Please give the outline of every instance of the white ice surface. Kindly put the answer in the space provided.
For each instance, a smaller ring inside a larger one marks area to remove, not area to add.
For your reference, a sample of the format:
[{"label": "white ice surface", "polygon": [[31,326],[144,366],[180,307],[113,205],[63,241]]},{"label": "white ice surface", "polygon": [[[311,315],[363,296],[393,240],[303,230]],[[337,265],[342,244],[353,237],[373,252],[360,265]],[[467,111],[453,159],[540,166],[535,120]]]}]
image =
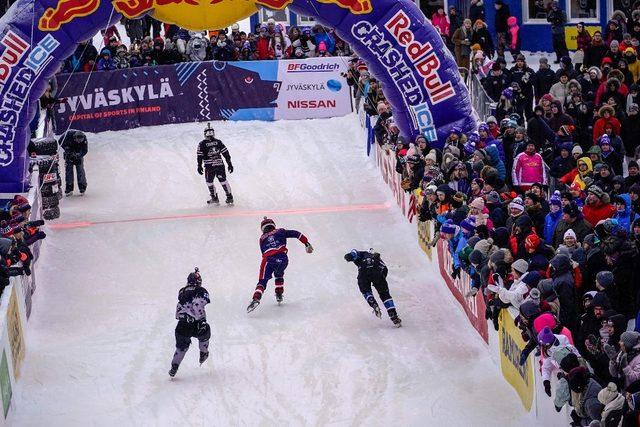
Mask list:
[{"label": "white ice surface", "polygon": [[[38,271],[38,285],[26,343],[27,352],[14,398],[12,422],[19,426],[120,425],[221,425],[512,426],[524,424],[524,412],[515,392],[502,378],[487,349],[417,245],[414,227],[402,217],[374,164],[365,155],[355,116],[326,120],[264,123],[248,122],[215,123],[217,134],[229,147],[236,171],[230,179],[236,200],[236,207],[206,207],[207,190],[196,170],[195,147],[202,134],[203,124],[172,125],[90,135],[90,151],[86,159],[89,184],[86,196],[65,198],[59,223],[94,222],[91,226],[63,229],[49,229]],[[275,305],[271,281],[259,308],[248,316],[245,311],[255,286],[260,258],[258,246],[259,224],[263,211],[381,205],[377,210],[274,214],[278,226],[302,230],[317,249],[309,256],[298,241],[291,241],[283,307]],[[177,292],[194,266],[199,266],[212,299],[207,311],[213,332],[210,361],[199,368],[197,346],[193,344],[173,382],[167,375],[174,347],[174,313]],[[387,317],[375,318],[357,289],[355,265],[346,263],[341,256],[353,247],[379,249],[388,265],[390,288],[405,326],[395,330]],[[200,214],[222,214],[218,217],[183,217]],[[155,220],[125,222],[154,216]]]}]

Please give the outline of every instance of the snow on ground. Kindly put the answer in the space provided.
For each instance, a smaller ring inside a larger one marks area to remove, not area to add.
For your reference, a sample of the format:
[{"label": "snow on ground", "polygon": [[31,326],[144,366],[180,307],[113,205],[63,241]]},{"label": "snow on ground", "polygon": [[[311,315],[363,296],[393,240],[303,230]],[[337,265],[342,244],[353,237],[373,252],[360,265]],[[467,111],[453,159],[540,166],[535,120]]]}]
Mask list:
[{"label": "snow on ground", "polygon": [[[373,163],[365,157],[355,116],[327,120],[214,123],[218,135],[229,147],[236,170],[230,180],[236,199],[236,207],[206,207],[207,190],[201,176],[196,173],[195,144],[202,136],[203,124],[172,125],[90,135],[90,151],[86,161],[89,183],[87,195],[65,198],[58,223],[69,228],[49,228],[38,272],[38,286],[26,341],[26,357],[14,398],[13,424],[33,426],[108,425],[436,425],[463,426],[523,425],[525,415],[516,394],[500,375],[487,350],[416,243],[415,229],[403,219]],[[207,311],[213,334],[210,360],[199,368],[197,346],[193,344],[173,382],[167,376],[174,347],[174,314],[177,292],[194,266],[199,266],[212,299]],[[276,306],[271,282],[260,307],[249,316],[245,311],[255,285],[260,258],[258,246],[259,224],[265,211],[290,210],[273,216],[278,225],[306,232],[317,251],[309,256],[298,241],[291,241],[284,306]],[[356,287],[356,268],[341,258],[352,247],[380,250],[390,269],[389,282],[405,327],[395,329],[387,317],[375,319]]]}]

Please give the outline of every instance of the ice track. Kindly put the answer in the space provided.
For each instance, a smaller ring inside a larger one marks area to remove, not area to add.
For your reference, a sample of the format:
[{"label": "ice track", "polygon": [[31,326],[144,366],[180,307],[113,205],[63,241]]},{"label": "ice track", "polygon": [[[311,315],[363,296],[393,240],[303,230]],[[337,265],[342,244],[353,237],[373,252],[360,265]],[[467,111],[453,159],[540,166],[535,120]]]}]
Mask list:
[{"label": "ice track", "polygon": [[[86,196],[65,198],[59,223],[69,227],[49,229],[38,273],[38,286],[27,339],[27,353],[14,399],[13,424],[22,426],[235,425],[501,426],[522,424],[524,413],[515,392],[501,378],[484,345],[417,246],[414,228],[402,218],[372,161],[366,159],[355,116],[328,120],[263,123],[249,122],[215,123],[216,135],[228,145],[236,171],[229,177],[236,201],[235,208],[206,206],[207,190],[202,177],[196,174],[195,148],[202,135],[203,124],[166,126],[90,135],[90,152],[86,161],[89,184]],[[174,345],[174,314],[177,292],[194,266],[199,266],[212,299],[207,311],[213,334],[210,360],[200,368],[197,362],[197,345],[193,344],[174,381],[167,376]],[[245,311],[257,279],[260,256],[257,242],[262,211],[302,211],[272,214],[278,226],[302,230],[315,246],[315,254],[307,255],[299,242],[291,241],[283,307],[276,305],[271,281],[259,308],[248,316]],[[385,315],[381,321],[372,315],[355,284],[356,268],[341,258],[351,247],[379,249],[390,270],[390,288],[405,326],[396,330]]]}]

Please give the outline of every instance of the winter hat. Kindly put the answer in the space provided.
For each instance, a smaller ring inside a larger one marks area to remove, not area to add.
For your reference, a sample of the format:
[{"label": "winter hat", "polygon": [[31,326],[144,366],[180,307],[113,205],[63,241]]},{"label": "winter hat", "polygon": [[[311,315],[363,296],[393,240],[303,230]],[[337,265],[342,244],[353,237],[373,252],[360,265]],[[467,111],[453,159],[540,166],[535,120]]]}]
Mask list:
[{"label": "winter hat", "polygon": [[600,187],[596,185],[591,185],[587,190],[588,193],[592,193],[593,194],[600,199],[602,199],[605,193],[604,192]]},{"label": "winter hat", "polygon": [[638,169],[640,168],[638,164],[635,160],[633,160],[628,163],[628,168],[633,168],[631,167]]},{"label": "winter hat", "polygon": [[563,240],[569,237],[570,238],[577,239],[575,232],[571,229],[569,229],[564,233]]},{"label": "winter hat", "polygon": [[478,265],[482,263],[484,259],[484,257],[481,251],[476,249],[474,249],[469,255],[469,262],[474,265]]},{"label": "winter hat", "polygon": [[527,192],[525,195],[525,199],[527,199],[527,198],[531,200],[533,204],[537,204],[540,203],[540,197],[534,193],[532,192]]},{"label": "winter hat", "polygon": [[591,306],[594,307],[601,307],[605,309],[609,308],[610,304],[609,300],[607,296],[604,292],[597,292],[593,298],[593,300]]},{"label": "winter hat", "polygon": [[549,346],[553,344],[555,342],[556,338],[555,336],[549,327],[544,327],[540,332],[538,335],[538,343],[541,345],[545,346]]},{"label": "winter hat", "polygon": [[458,226],[454,224],[452,220],[448,220],[444,223],[443,223],[440,229],[440,232],[444,234],[456,234],[459,228]]},{"label": "winter hat", "polygon": [[472,217],[468,217],[461,221],[460,226],[462,229],[470,233],[474,233],[476,224],[475,217],[471,216]]},{"label": "winter hat", "polygon": [[591,234],[586,235],[584,239],[583,238],[583,243],[584,243],[591,247],[595,247],[599,242],[596,241],[596,237],[595,234],[591,233]]},{"label": "winter hat", "polygon": [[555,191],[551,197],[549,201],[549,204],[552,205],[561,206],[561,200],[560,193],[559,191]]},{"label": "winter hat", "polygon": [[575,145],[571,151],[571,154],[574,155],[578,154],[579,155],[583,154],[583,150],[580,145]]},{"label": "winter hat", "polygon": [[474,247],[474,249],[479,250],[484,256],[488,256],[495,251],[496,248],[493,244],[493,239],[489,238],[487,239],[482,239],[477,242]]},{"label": "winter hat", "polygon": [[479,197],[477,198],[476,198],[471,202],[469,206],[474,208],[482,212],[485,206],[484,200],[480,197]]},{"label": "winter hat", "polygon": [[631,350],[632,349],[637,345],[639,340],[640,340],[640,333],[633,331],[626,331],[621,334],[620,340],[627,350]]},{"label": "winter hat", "polygon": [[526,237],[525,242],[525,249],[528,251],[532,250],[536,250],[538,248],[542,241],[538,235],[532,233],[528,236]]},{"label": "winter hat", "polygon": [[495,191],[492,191],[486,195],[487,203],[492,204],[499,204],[500,202],[500,198],[499,194]]},{"label": "winter hat", "polygon": [[540,310],[539,306],[530,300],[526,300],[521,304],[519,309],[520,313],[524,318],[528,319],[532,319],[540,314]]},{"label": "winter hat", "polygon": [[[571,353],[568,348],[564,347],[564,348],[558,350],[554,355],[554,360],[556,355],[560,356],[565,355],[560,360],[560,368],[565,372],[570,372],[571,370],[580,366],[579,360],[577,354]],[[558,354],[560,350],[563,350],[565,353]]]},{"label": "winter hat", "polygon": [[633,184],[629,189],[629,193],[640,194],[640,185],[636,184]]},{"label": "winter hat", "polygon": [[597,273],[596,277],[596,281],[600,284],[600,286],[606,290],[614,284],[614,277],[611,271],[604,270]]},{"label": "winter hat", "polygon": [[435,149],[431,149],[425,158],[425,161],[430,160],[432,160],[435,164],[437,161],[437,157]]},{"label": "winter hat", "polygon": [[508,204],[509,209],[515,209],[521,211],[519,212],[523,212],[525,209],[522,199],[520,197],[516,197]]},{"label": "winter hat", "polygon": [[618,395],[618,390],[616,384],[611,381],[606,387],[601,389],[597,396],[599,401],[604,405],[606,405],[613,401]]},{"label": "winter hat", "polygon": [[512,269],[522,274],[526,273],[529,267],[527,262],[523,259],[518,259],[511,265]]},{"label": "winter hat", "polygon": [[575,203],[571,202],[570,204],[566,205],[563,209],[563,213],[565,213],[570,216],[569,217],[573,218],[577,218],[578,217],[580,213],[579,209]]},{"label": "winter hat", "polygon": [[569,372],[568,379],[570,389],[576,393],[580,393],[585,390],[589,381],[590,375],[586,367],[580,366],[573,369]]},{"label": "winter hat", "polygon": [[537,286],[541,279],[541,275],[536,271],[531,271],[533,272],[529,272],[522,278],[522,282],[526,284],[531,288],[535,288]]},{"label": "winter hat", "polygon": [[476,244],[482,239],[476,235],[474,235],[467,240],[467,246],[469,246],[472,251],[474,249]]}]

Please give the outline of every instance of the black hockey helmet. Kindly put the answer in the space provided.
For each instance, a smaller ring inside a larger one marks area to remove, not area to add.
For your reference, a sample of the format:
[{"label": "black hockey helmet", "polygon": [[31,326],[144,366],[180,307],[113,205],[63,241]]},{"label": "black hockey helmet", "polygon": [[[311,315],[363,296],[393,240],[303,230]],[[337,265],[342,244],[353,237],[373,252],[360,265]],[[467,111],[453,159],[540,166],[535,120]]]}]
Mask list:
[{"label": "black hockey helmet", "polygon": [[198,285],[198,286],[202,284],[202,279],[197,266],[194,271],[189,274],[187,278],[187,283],[190,285]]},{"label": "black hockey helmet", "polygon": [[212,128],[210,123],[208,123],[206,129],[205,127],[204,134],[205,138],[214,138],[215,136],[215,130]]},{"label": "black hockey helmet", "polygon": [[265,233],[272,230],[276,228],[274,220],[270,219],[265,216],[261,222],[261,230],[264,234]]}]

